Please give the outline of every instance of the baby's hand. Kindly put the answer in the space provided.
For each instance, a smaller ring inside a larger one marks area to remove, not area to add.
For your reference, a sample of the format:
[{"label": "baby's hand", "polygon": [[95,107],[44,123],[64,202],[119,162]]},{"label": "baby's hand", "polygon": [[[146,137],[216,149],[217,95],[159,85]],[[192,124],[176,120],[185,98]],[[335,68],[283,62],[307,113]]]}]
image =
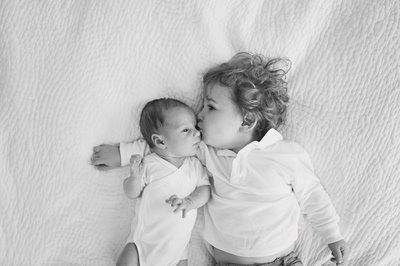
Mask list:
[{"label": "baby's hand", "polygon": [[115,145],[103,144],[93,148],[93,153],[91,159],[91,164],[96,168],[100,170],[110,170],[121,166],[121,159],[120,154],[119,145]]},{"label": "baby's hand", "polygon": [[139,178],[142,176],[143,170],[142,157],[139,155],[132,155],[130,159],[130,176],[134,178]]},{"label": "baby's hand", "polygon": [[347,245],[345,241],[343,240],[339,240],[339,241],[328,244],[328,246],[330,249],[332,253],[333,257],[331,260],[331,261],[336,263],[336,265],[340,265],[344,263],[347,253],[346,247]]},{"label": "baby's hand", "polygon": [[175,213],[179,211],[182,211],[182,218],[185,218],[188,211],[192,209],[193,203],[193,201],[188,197],[182,199],[175,195],[173,195],[168,199],[165,201],[172,206],[170,207],[176,207],[174,210]]}]

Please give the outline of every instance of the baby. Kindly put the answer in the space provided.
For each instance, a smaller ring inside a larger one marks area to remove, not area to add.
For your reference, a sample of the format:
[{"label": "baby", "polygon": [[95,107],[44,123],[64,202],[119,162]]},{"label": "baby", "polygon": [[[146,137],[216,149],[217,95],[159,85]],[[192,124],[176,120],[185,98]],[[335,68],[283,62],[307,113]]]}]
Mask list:
[{"label": "baby", "polygon": [[[164,266],[187,265],[187,247],[196,218],[196,209],[204,205],[210,197],[210,185],[207,173],[198,159],[194,157],[199,147],[200,141],[200,134],[196,127],[196,119],[192,110],[186,104],[174,99],[157,99],[146,104],[141,114],[140,123],[140,130],[150,149],[149,154],[145,156],[142,163],[140,156],[131,156],[131,175],[124,182],[124,188],[126,195],[130,198],[138,198],[135,217],[132,226],[131,234],[128,241],[133,241],[126,245],[119,258],[117,265],[137,265]],[[168,204],[174,207],[173,212]],[[182,211],[182,215],[176,213]]]}]

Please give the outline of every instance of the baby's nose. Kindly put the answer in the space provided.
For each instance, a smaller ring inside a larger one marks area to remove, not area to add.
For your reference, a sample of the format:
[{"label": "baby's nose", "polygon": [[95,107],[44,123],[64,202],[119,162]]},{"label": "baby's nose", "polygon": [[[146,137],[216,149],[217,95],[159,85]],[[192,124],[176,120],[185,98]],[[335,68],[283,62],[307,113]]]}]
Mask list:
[{"label": "baby's nose", "polygon": [[197,129],[194,130],[194,135],[195,137],[199,137],[200,135],[200,131]]}]

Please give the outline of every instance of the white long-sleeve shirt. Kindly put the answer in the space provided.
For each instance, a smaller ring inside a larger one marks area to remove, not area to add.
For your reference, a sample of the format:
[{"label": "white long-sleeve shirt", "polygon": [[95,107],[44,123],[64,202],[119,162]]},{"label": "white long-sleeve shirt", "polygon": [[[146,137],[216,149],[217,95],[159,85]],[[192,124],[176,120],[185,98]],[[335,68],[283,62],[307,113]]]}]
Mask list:
[{"label": "white long-sleeve shirt", "polygon": [[[197,156],[207,168],[212,177],[212,194],[204,212],[205,218],[204,237],[212,246],[238,256],[249,257],[262,257],[272,255],[286,249],[294,243],[298,236],[298,220],[302,212],[320,234],[327,244],[343,239],[338,225],[339,219],[329,197],[315,175],[310,158],[306,151],[296,143],[282,140],[282,136],[275,130],[271,128],[260,142],[255,141],[247,145],[237,153],[230,150],[223,150],[214,148],[202,143]],[[128,163],[131,154],[144,154],[148,148],[144,140],[120,145],[121,159],[122,164]]]}]

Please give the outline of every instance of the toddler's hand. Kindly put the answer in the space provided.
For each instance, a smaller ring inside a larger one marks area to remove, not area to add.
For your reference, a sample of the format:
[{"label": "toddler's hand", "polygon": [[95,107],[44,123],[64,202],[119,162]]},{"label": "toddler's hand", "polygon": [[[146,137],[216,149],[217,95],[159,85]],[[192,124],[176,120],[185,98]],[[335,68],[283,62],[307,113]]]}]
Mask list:
[{"label": "toddler's hand", "polygon": [[117,145],[101,144],[103,145],[95,146],[93,149],[93,153],[91,159],[91,164],[96,168],[103,171],[106,170],[110,170],[121,166],[121,160],[119,146]]},{"label": "toddler's hand", "polygon": [[188,211],[192,209],[193,203],[193,201],[188,197],[182,199],[175,195],[173,195],[168,199],[165,201],[172,206],[170,207],[176,207],[174,210],[174,212],[182,211],[182,218],[185,218]]},{"label": "toddler's hand", "polygon": [[343,240],[339,240],[339,241],[328,244],[328,246],[330,249],[332,253],[333,257],[331,260],[331,261],[336,263],[336,265],[340,265],[344,263],[347,253],[346,247],[347,245],[345,241]]}]

